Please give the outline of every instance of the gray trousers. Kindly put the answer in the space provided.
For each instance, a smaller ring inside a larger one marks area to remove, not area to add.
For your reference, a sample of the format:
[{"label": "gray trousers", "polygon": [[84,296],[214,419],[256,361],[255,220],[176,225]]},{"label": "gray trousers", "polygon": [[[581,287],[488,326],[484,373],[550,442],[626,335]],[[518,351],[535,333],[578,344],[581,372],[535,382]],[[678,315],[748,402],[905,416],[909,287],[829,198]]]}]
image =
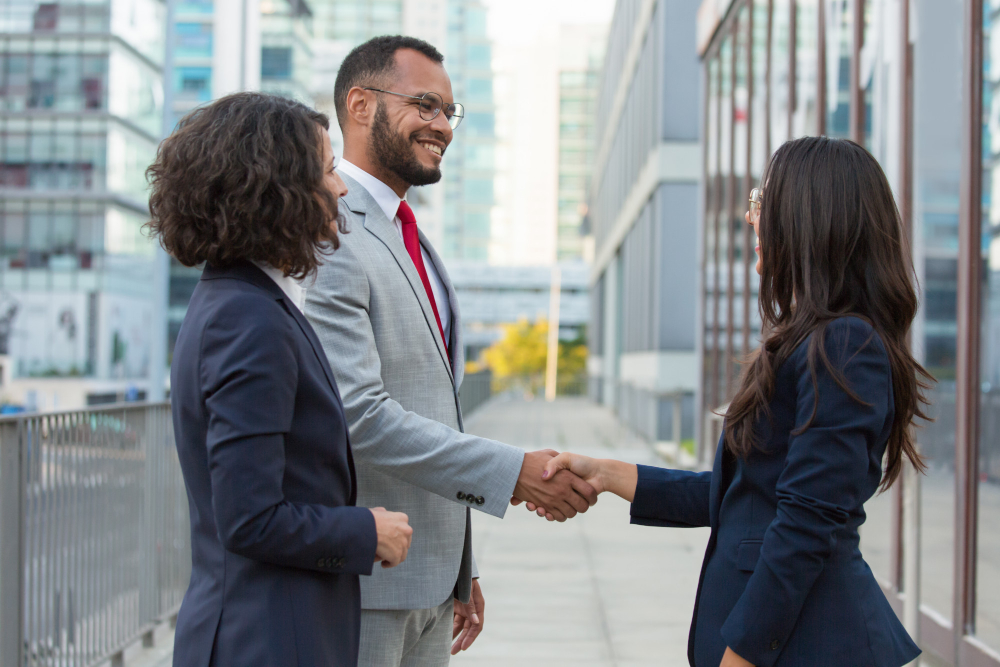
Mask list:
[{"label": "gray trousers", "polygon": [[361,610],[359,667],[445,667],[449,664],[453,622],[454,604],[452,596],[447,601],[435,608],[415,610]]}]

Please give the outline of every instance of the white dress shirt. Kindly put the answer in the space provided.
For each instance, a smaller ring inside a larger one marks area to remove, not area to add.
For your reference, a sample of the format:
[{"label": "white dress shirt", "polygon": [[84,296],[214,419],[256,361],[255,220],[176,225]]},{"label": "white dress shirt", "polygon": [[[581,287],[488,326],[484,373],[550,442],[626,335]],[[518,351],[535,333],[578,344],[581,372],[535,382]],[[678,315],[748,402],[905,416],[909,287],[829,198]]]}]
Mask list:
[{"label": "white dress shirt", "polygon": [[[396,214],[402,199],[386,184],[345,159],[340,159],[336,169],[352,178],[367,190],[385,214],[387,219],[392,220],[401,240],[403,239],[402,223]],[[450,303],[447,291],[427,251],[421,244],[421,254],[439,315],[446,342],[450,345],[452,321]]]},{"label": "white dress shirt", "polygon": [[305,291],[299,282],[289,276],[285,276],[283,272],[266,263],[254,261],[253,263],[272,279],[279,287],[292,303],[298,308],[301,313],[304,309],[305,297]]}]

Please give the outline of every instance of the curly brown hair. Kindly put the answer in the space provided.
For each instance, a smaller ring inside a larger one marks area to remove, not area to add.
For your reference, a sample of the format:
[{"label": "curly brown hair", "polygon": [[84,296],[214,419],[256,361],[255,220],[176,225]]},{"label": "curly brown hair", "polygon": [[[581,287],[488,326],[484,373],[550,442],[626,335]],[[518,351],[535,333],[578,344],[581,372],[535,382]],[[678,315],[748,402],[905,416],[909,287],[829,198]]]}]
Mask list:
[{"label": "curly brown hair", "polygon": [[187,267],[206,262],[221,267],[243,260],[264,262],[300,279],[312,273],[326,255],[339,246],[338,233],[346,233],[343,218],[338,215],[337,197],[323,185],[325,170],[320,128],[329,129],[329,117],[297,102],[272,95],[244,92],[227,96],[185,115],[172,135],[160,144],[155,162],[145,172],[151,186],[149,231],[158,238],[165,250]]}]

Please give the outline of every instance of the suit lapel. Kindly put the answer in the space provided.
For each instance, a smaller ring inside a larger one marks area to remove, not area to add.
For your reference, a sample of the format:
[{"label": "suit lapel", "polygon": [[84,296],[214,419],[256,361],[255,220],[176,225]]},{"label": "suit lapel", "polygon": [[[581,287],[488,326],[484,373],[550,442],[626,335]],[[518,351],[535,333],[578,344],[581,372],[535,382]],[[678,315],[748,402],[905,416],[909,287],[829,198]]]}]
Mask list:
[{"label": "suit lapel", "polygon": [[368,192],[355,180],[346,175],[341,174],[350,192],[342,199],[352,211],[363,216],[365,229],[381,241],[391,253],[400,269],[408,280],[414,296],[418,300],[427,326],[437,347],[442,361],[445,365],[451,378],[455,380],[445,347],[439,331],[434,313],[419,275],[392,221],[387,219],[382,209]]},{"label": "suit lapel", "polygon": [[447,292],[451,317],[451,340],[448,348],[451,352],[454,382],[456,387],[460,387],[464,376],[464,368],[465,362],[461,323],[458,300],[453,284],[443,262],[438,254],[423,233],[418,231],[420,241],[427,253],[441,281]]}]

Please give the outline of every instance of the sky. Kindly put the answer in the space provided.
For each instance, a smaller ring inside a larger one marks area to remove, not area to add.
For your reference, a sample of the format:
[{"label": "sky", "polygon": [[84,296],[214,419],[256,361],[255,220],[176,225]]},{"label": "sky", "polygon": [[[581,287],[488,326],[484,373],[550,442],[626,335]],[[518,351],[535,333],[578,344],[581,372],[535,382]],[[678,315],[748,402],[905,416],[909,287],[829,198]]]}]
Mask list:
[{"label": "sky", "polygon": [[530,41],[534,33],[546,32],[561,24],[584,23],[610,23],[615,8],[615,0],[483,0],[489,11],[489,35],[497,46],[512,42]]}]

